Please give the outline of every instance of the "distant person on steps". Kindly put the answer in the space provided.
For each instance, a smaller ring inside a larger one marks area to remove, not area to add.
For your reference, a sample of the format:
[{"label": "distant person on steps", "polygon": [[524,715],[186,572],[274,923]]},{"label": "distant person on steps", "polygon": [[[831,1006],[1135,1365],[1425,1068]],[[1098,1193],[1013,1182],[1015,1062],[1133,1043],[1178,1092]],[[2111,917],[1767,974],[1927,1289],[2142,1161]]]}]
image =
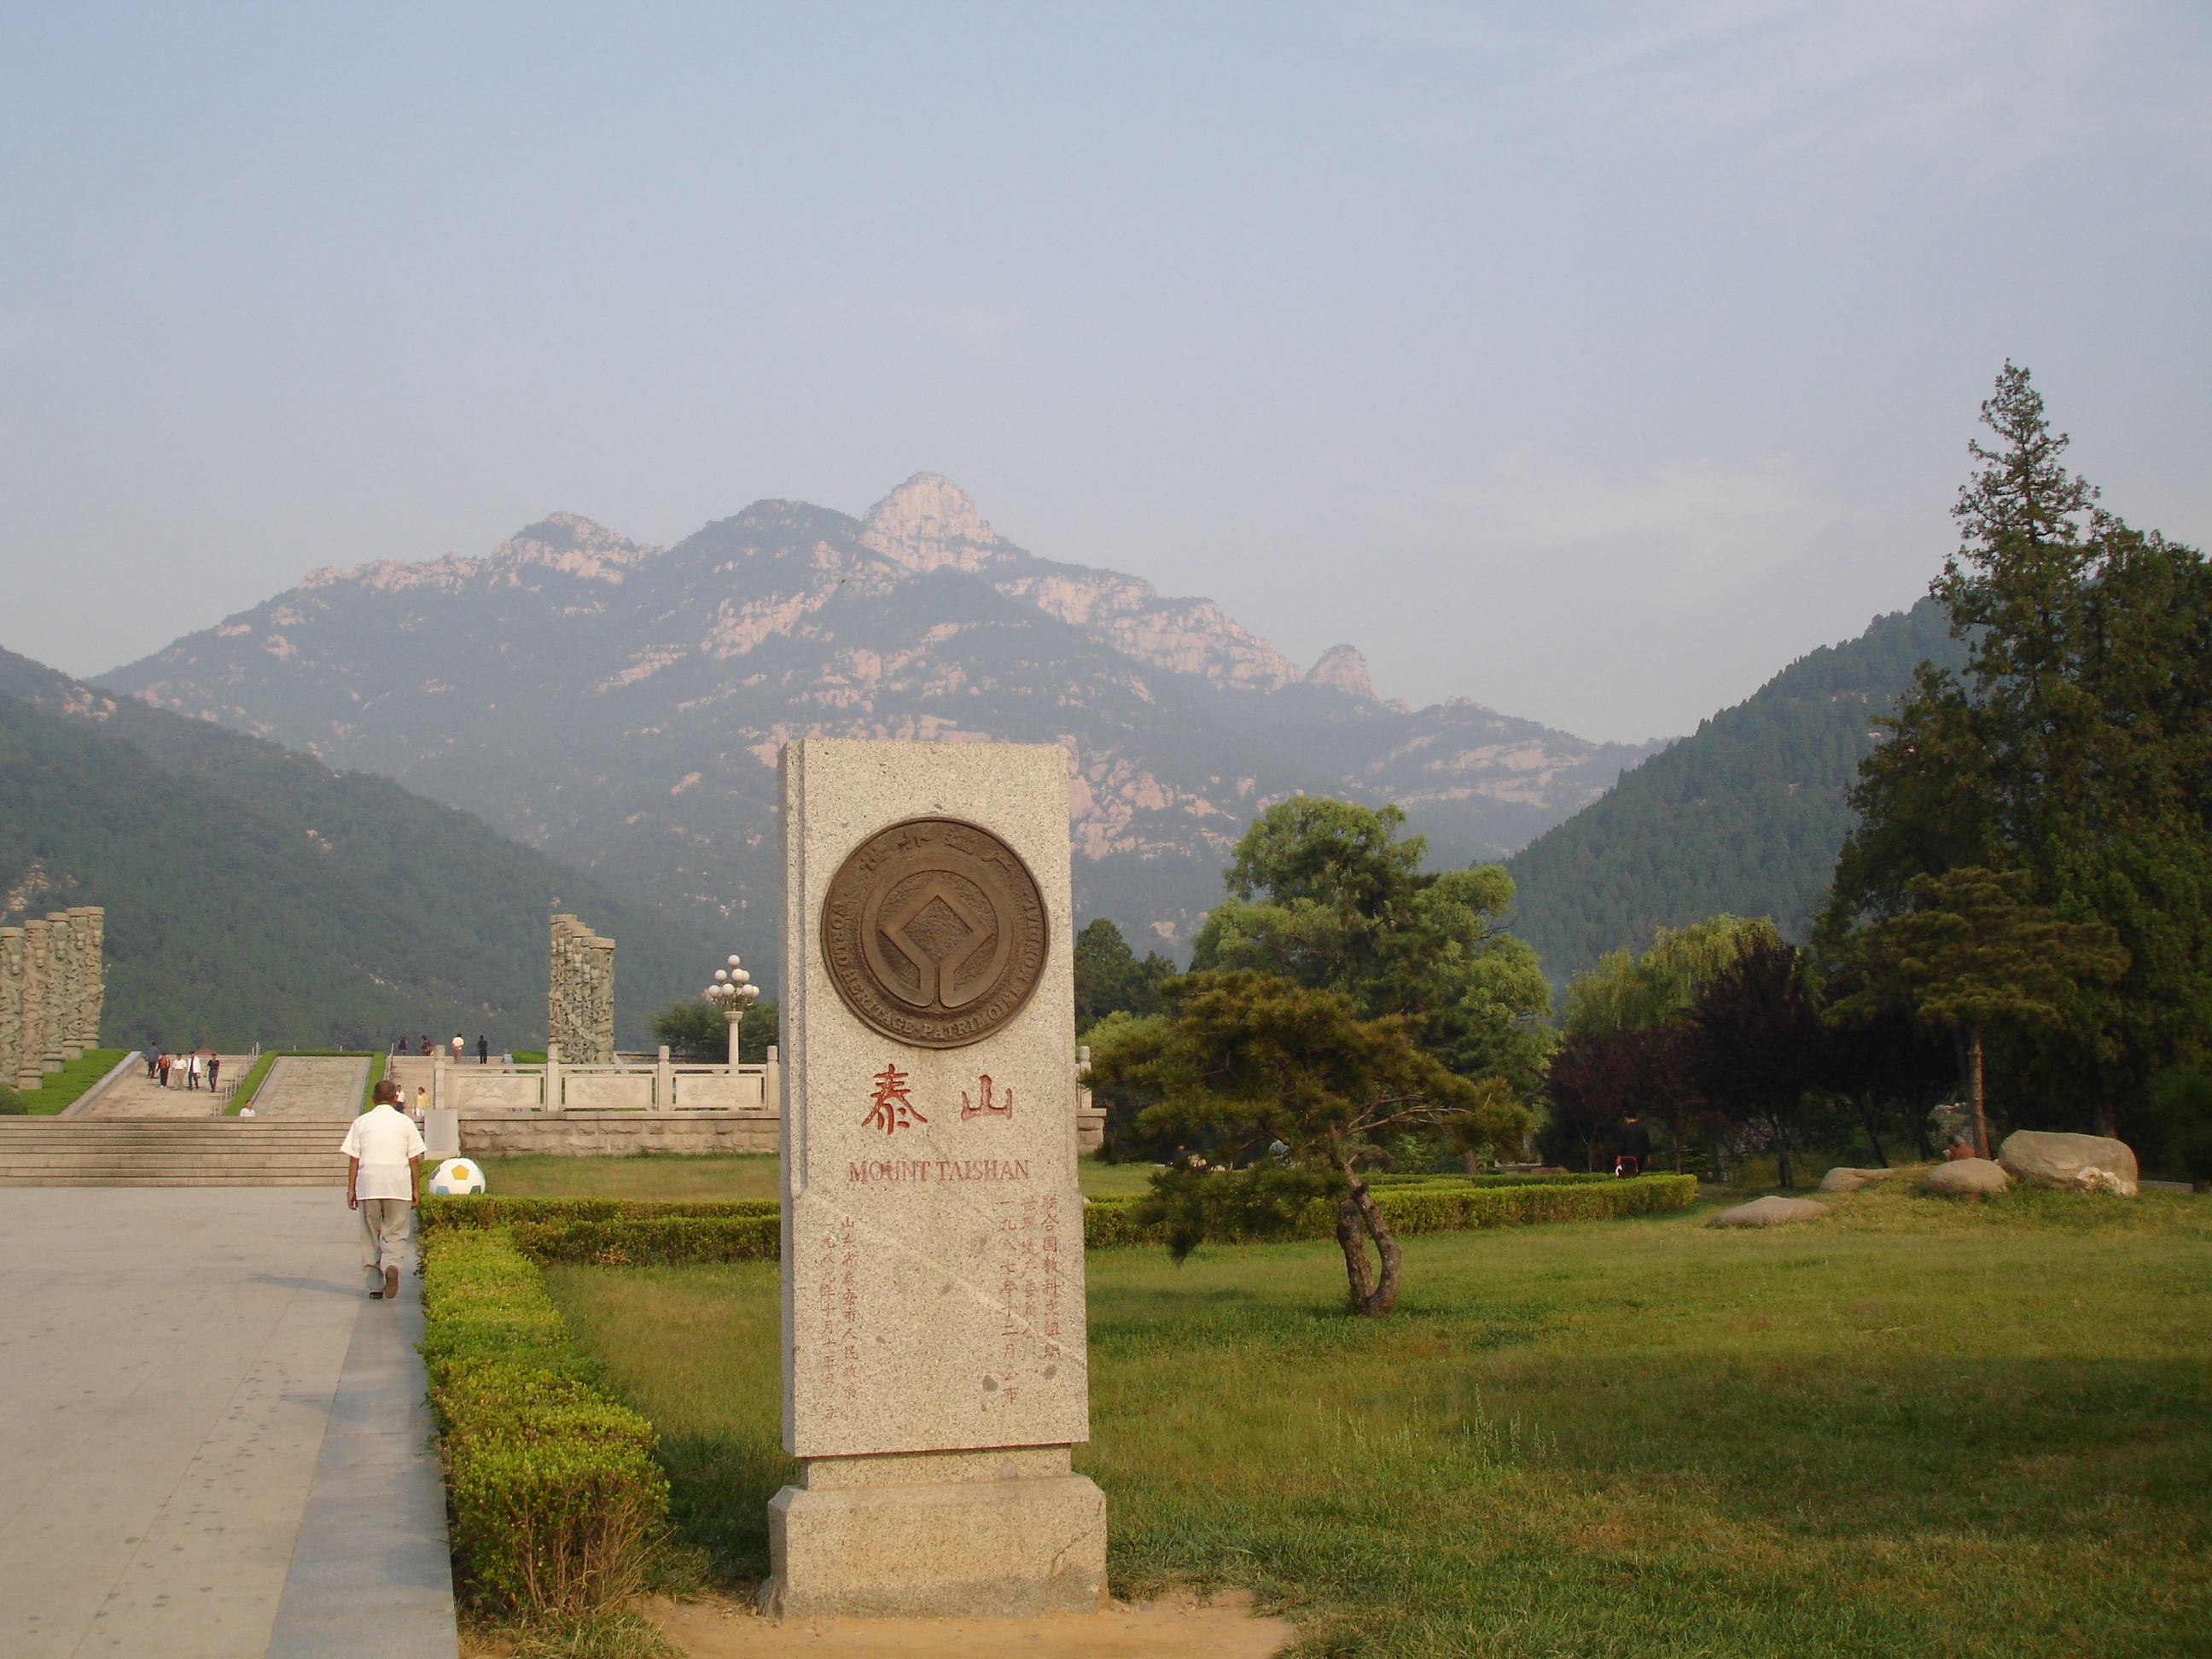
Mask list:
[{"label": "distant person on steps", "polygon": [[452,1039],[451,1043],[453,1062],[457,1066],[462,1062],[465,1047],[465,1037],[458,1031]]},{"label": "distant person on steps", "polygon": [[206,1069],[207,1087],[211,1091],[216,1090],[221,1061],[218,1054],[210,1054],[208,1059]]},{"label": "distant person on steps", "polygon": [[485,1036],[480,1034],[476,1045],[480,1066],[488,1066],[489,1054],[488,1042]]},{"label": "distant person on steps", "polygon": [[411,1218],[419,1200],[420,1163],[427,1147],[418,1129],[398,1107],[398,1085],[386,1079],[374,1085],[372,1107],[354,1120],[341,1146],[349,1162],[349,1206],[360,1213],[363,1270],[372,1276],[372,1299],[396,1299]]},{"label": "distant person on steps", "polygon": [[172,1058],[166,1051],[158,1055],[158,1066],[159,1074],[158,1085],[165,1090],[169,1086],[169,1076],[173,1064]]}]

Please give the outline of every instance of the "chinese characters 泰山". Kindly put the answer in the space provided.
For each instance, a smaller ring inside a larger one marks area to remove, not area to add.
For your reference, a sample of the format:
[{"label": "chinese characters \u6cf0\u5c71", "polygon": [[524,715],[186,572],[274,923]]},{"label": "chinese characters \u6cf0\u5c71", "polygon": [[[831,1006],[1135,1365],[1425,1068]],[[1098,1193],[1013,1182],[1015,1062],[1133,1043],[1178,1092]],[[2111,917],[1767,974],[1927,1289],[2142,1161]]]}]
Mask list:
[{"label": "chinese characters \u6cf0\u5c71", "polygon": [[889,1064],[872,1079],[876,1085],[864,1124],[881,1129],[885,1134],[930,1121],[912,1104],[908,1090],[908,1074]]}]

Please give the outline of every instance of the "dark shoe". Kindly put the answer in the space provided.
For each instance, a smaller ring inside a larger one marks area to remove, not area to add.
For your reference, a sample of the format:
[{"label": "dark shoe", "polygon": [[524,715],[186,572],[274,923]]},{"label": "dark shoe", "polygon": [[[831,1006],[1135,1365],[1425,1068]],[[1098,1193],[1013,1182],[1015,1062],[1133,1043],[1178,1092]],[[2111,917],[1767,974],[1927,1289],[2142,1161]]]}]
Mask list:
[{"label": "dark shoe", "polygon": [[386,1299],[397,1299],[398,1293],[399,1273],[397,1267],[388,1267],[386,1271],[385,1281],[381,1294]]}]

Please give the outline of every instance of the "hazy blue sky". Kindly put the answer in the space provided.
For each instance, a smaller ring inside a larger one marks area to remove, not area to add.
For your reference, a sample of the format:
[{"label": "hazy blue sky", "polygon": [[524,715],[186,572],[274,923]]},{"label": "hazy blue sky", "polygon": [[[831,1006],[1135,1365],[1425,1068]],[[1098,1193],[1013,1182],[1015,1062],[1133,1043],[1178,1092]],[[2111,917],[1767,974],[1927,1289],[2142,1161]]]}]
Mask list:
[{"label": "hazy blue sky", "polygon": [[1916,598],[1942,559],[1977,404],[2007,355],[2030,365],[2109,506],[2200,546],[2212,540],[2212,7],[2184,3],[680,7],[0,5],[0,643],[82,674],[131,659],[334,563],[477,552],[555,507],[664,542],[768,495],[859,510],[915,470],[950,475],[1023,545],[1212,596],[1304,662],[1340,639],[1362,646],[1385,693],[1422,702],[1458,694],[1597,737],[1673,734],[1749,691],[1786,659]]}]

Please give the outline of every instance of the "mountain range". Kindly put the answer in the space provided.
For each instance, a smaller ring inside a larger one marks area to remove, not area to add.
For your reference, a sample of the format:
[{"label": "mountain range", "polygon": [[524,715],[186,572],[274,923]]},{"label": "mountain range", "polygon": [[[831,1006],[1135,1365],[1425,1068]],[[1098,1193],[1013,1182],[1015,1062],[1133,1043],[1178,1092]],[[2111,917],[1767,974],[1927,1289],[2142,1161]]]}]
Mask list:
[{"label": "mountain range", "polygon": [[1819,648],[1786,666],[1750,698],[1703,721],[1697,732],[1626,772],[1609,793],[1506,860],[1517,887],[1517,932],[1534,945],[1556,986],[1617,947],[1648,948],[1656,927],[1683,926],[1720,911],[1771,917],[1787,939],[1806,939],[1852,819],[1847,797],[1861,760],[1882,738],[1875,720],[1893,712],[1922,661],[1959,672],[1967,654],[1935,599],[1923,599],[1908,611],[1876,617],[1859,638]]},{"label": "mountain range", "polygon": [[105,905],[108,989],[102,1036],[110,1045],[383,1047],[396,1037],[487,1036],[496,1048],[544,1043],[548,912],[568,909],[617,940],[617,1037],[625,1047],[645,1047],[651,1014],[676,999],[695,996],[722,953],[687,921],[501,836],[469,814],[414,795],[385,777],[338,772],[276,744],[117,696],[0,650],[0,923],[78,903]]},{"label": "mountain range", "polygon": [[1039,558],[997,534],[965,493],[926,473],[903,483],[859,519],[800,501],[764,501],[667,547],[647,546],[567,513],[533,524],[486,555],[314,570],[295,588],[103,677],[106,690],[304,750],[332,767],[378,774],[472,814],[534,848],[617,880],[765,965],[775,951],[775,763],[779,744],[797,735],[1059,743],[1068,753],[1078,907],[1152,945],[1184,940],[1219,894],[1225,856],[1255,811],[1299,791],[1401,805],[1445,864],[1500,858],[1589,805],[1659,744],[1596,744],[1459,699],[1415,710],[1380,696],[1358,650],[1339,645],[1304,671],[1209,600],[1167,597],[1136,577]]}]

